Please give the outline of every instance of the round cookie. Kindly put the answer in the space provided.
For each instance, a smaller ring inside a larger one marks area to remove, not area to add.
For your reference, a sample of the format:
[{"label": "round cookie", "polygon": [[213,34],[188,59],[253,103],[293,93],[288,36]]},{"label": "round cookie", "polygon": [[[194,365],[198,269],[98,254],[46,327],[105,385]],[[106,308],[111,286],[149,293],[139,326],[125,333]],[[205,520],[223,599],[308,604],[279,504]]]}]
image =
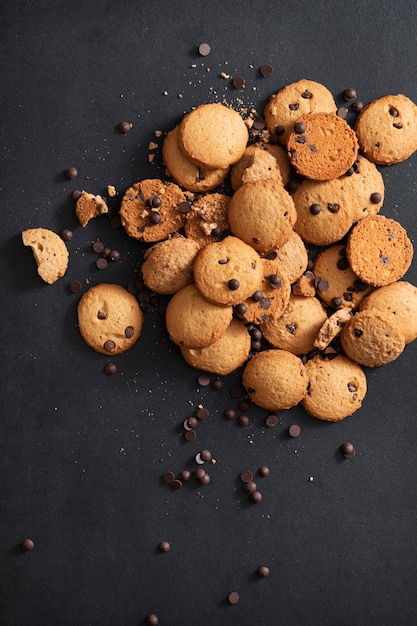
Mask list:
[{"label": "round cookie", "polygon": [[240,159],[244,152],[249,138],[248,130],[244,121],[238,112],[220,103],[201,104],[182,118],[179,128],[179,138],[180,146],[190,160],[203,168],[216,169],[225,169]]},{"label": "round cookie", "polygon": [[49,229],[41,228],[33,228],[22,231],[22,240],[24,245],[32,249],[33,256],[37,265],[37,271],[40,277],[48,284],[52,284],[65,274],[68,266],[69,258],[68,250],[62,238],[57,234]]},{"label": "round cookie", "polygon": [[230,168],[220,169],[213,169],[203,168],[197,165],[187,158],[180,146],[179,141],[179,127],[177,126],[167,133],[162,148],[162,152],[163,160],[170,175],[176,183],[187,190],[194,192],[205,192],[213,190],[225,180]]},{"label": "round cookie", "polygon": [[296,208],[297,218],[294,229],[304,241],[319,246],[328,245],[340,240],[352,226],[353,218],[353,212],[352,199],[348,193],[341,179],[325,181],[304,180],[292,196]]},{"label": "round cookie", "polygon": [[200,248],[197,242],[191,239],[178,235],[155,244],[147,250],[144,255],[144,262],[141,268],[142,276],[144,284],[150,289],[160,294],[171,295],[194,280],[192,267],[195,259]]},{"label": "round cookie", "polygon": [[220,241],[209,244],[199,251],[193,266],[193,272],[196,285],[207,299],[215,304],[228,305],[236,305],[243,301],[254,293],[260,286],[263,276],[263,267],[262,260],[254,249],[236,237],[230,236]]},{"label": "round cookie", "polygon": [[346,246],[342,244],[335,244],[320,252],[317,256],[314,262],[313,269],[318,296],[325,305],[337,309],[343,308],[352,309],[357,309],[362,298],[368,294],[372,288],[361,280],[353,271],[349,265],[346,255]]},{"label": "round cookie", "polygon": [[263,149],[255,144],[248,147],[239,161],[232,166],[230,174],[230,179],[232,188],[235,192],[244,184],[248,182],[252,182],[260,180],[271,180],[283,184],[280,168],[276,158],[266,150]]},{"label": "round cookie", "polygon": [[355,133],[345,120],[335,114],[327,113],[314,113],[302,116],[294,125],[294,129],[287,140],[287,148],[290,161],[298,173],[310,179],[323,181],[337,178],[346,173],[356,160],[359,146]]},{"label": "round cookie", "polygon": [[235,307],[235,313],[240,319],[246,323],[260,324],[260,323],[279,318],[284,311],[289,301],[291,290],[291,285],[285,273],[276,262],[262,259],[264,267],[263,274],[264,277],[259,289],[242,303]]},{"label": "round cookie", "polygon": [[208,244],[219,240],[226,234],[230,234],[228,215],[231,197],[224,194],[218,193],[212,193],[199,196],[191,206],[190,210],[186,215],[186,219],[184,228],[186,236],[193,239],[198,242],[199,246],[203,247]]},{"label": "round cookie", "polygon": [[275,251],[267,254],[265,258],[273,262],[277,263],[278,267],[281,267],[289,279],[290,283],[293,283],[306,271],[308,263],[308,255],[306,247],[300,236],[293,230],[289,240]]},{"label": "round cookie", "polygon": [[396,359],[403,352],[405,345],[405,332],[391,313],[379,311],[377,308],[357,312],[343,328],[340,336],[343,350],[350,359],[364,366],[372,368],[384,365]]},{"label": "round cookie", "polygon": [[292,294],[288,304],[284,312],[280,318],[261,324],[260,327],[264,337],[271,346],[289,351],[297,355],[306,355],[314,349],[314,342],[320,329],[327,318],[327,314],[325,309],[319,300],[315,296],[310,297],[298,296]]},{"label": "round cookie", "polygon": [[365,106],[358,117],[355,127],[360,147],[364,155],[371,161],[378,164],[387,165],[404,161],[417,150],[417,106],[406,96],[402,94],[388,95],[376,100]]},{"label": "round cookie", "polygon": [[316,355],[310,360],[305,365],[308,382],[307,392],[302,401],[302,405],[308,414],[320,420],[335,422],[342,420],[351,415],[361,407],[367,391],[367,384],[366,377],[361,367],[343,355],[338,355],[331,359],[325,359],[320,355]]},{"label": "round cookie", "polygon": [[142,330],[144,317],[141,309],[136,298],[125,289],[117,284],[102,283],[91,288],[83,294],[78,304],[78,324],[80,332],[85,342],[97,352],[109,355],[119,354],[131,348],[140,336]]},{"label": "round cookie", "polygon": [[270,98],[264,109],[264,117],[270,132],[277,135],[279,140],[282,144],[286,144],[289,136],[293,129],[294,124],[303,114],[319,112],[336,113],[336,105],[333,97],[330,91],[323,84],[306,79],[302,79],[285,86]]},{"label": "round cookie", "polygon": [[229,209],[229,222],[232,233],[251,246],[260,253],[266,253],[274,250],[285,244],[291,236],[296,218],[296,212],[292,198],[280,183],[260,180],[242,185],[232,197]]},{"label": "round cookie", "polygon": [[405,335],[405,342],[409,343],[417,338],[417,287],[406,281],[399,281],[376,289],[360,302],[360,310],[368,310],[374,308],[392,314],[397,322],[403,328]]},{"label": "round cookie", "polygon": [[247,359],[248,359],[251,345],[251,338],[245,325],[237,320],[232,320],[230,325],[218,341],[205,348],[192,348],[185,346],[180,346],[181,353],[185,361],[191,366],[197,369],[215,374],[219,376],[226,376],[244,364]]},{"label": "round cookie", "polygon": [[285,350],[271,349],[256,353],[247,363],[242,375],[242,382],[251,401],[261,407],[271,411],[278,411],[291,408],[299,403],[305,395],[308,382],[304,366],[300,358]]},{"label": "round cookie", "polygon": [[234,309],[230,306],[220,306],[207,301],[194,284],[190,284],[178,291],[170,300],[167,306],[165,318],[167,330],[171,340],[178,345],[185,345],[190,347],[199,348],[207,347],[219,339],[231,323]]},{"label": "round cookie", "polygon": [[351,267],[361,280],[373,286],[383,286],[399,280],[410,267],[413,256],[413,246],[404,228],[396,221],[381,215],[372,215],[363,219],[356,224],[349,235],[346,251],[348,260]]},{"label": "round cookie", "polygon": [[351,200],[353,211],[352,220],[356,222],[369,215],[375,215],[379,212],[383,204],[385,192],[384,181],[381,172],[377,169],[376,165],[364,157],[359,156],[348,175],[342,177],[343,186]]},{"label": "round cookie", "polygon": [[129,236],[144,242],[156,242],[161,241],[181,229],[184,224],[185,216],[182,207],[189,209],[185,194],[176,183],[167,183],[158,179],[146,179],[136,183],[126,191],[122,200],[120,211],[120,216],[123,227]]}]

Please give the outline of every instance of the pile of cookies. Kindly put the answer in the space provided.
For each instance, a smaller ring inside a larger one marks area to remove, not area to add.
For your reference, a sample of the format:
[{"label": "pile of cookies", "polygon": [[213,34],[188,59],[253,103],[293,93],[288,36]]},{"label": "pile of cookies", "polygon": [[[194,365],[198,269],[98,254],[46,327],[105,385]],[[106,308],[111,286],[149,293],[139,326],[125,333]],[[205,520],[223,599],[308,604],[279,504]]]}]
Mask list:
[{"label": "pile of cookies", "polygon": [[[321,420],[338,421],[360,409],[368,388],[363,367],[377,367],[393,361],[417,335],[417,288],[402,279],[412,261],[413,245],[401,224],[379,214],[384,201],[384,181],[377,166],[402,162],[417,150],[417,106],[404,95],[386,96],[360,109],[354,130],[346,121],[328,88],[312,80],[300,80],[281,89],[268,100],[262,119],[253,112],[247,117],[223,103],[202,104],[185,115],[180,123],[165,136],[162,153],[169,180],[144,179],[126,190],[120,206],[120,221],[129,236],[147,244],[141,276],[148,290],[169,296],[166,312],[166,329],[188,365],[222,377],[243,366],[242,381],[249,399],[269,411],[279,411],[301,403],[309,414]],[[122,297],[120,323],[109,319],[109,301],[114,311],[120,298],[107,286],[100,286],[84,294],[79,303],[79,325],[82,336],[95,350],[111,355],[131,347],[141,334],[143,320],[131,298]],[[104,201],[83,193],[77,202],[77,214],[82,215],[82,225],[107,209]]]}]

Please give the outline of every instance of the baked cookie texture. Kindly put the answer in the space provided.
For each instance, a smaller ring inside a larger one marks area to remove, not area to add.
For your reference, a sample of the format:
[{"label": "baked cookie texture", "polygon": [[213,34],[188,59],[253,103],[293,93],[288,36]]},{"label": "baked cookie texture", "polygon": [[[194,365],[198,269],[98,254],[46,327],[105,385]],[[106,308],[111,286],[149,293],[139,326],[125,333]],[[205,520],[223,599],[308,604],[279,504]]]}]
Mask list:
[{"label": "baked cookie texture", "polygon": [[246,183],[236,191],[231,200],[229,210],[229,222],[232,233],[260,253],[265,253],[275,250],[286,243],[290,239],[297,216],[293,200],[281,183],[260,180]]},{"label": "baked cookie texture", "polygon": [[175,293],[188,284],[193,283],[193,264],[198,252],[200,248],[197,242],[184,236],[178,235],[155,244],[146,250],[144,256],[144,261],[141,268],[142,278],[145,285],[150,289],[160,294],[169,295]]},{"label": "baked cookie texture", "polygon": [[162,148],[162,154],[163,160],[170,175],[178,185],[189,191],[202,193],[213,190],[221,184],[225,180],[230,168],[224,168],[211,169],[197,165],[189,159],[180,147],[179,134],[179,126],[177,126],[166,134]]},{"label": "baked cookie texture", "polygon": [[231,324],[218,340],[206,348],[191,348],[184,345],[180,346],[181,353],[185,361],[194,368],[221,376],[226,376],[240,367],[245,363],[249,356],[251,344],[251,338],[245,325],[237,320],[232,320]]},{"label": "baked cookie texture", "polygon": [[372,162],[383,165],[389,165],[403,161],[410,157],[417,149],[417,105],[402,93],[395,95],[387,95],[372,102],[363,108],[357,120],[355,127],[361,151]]},{"label": "baked cookie texture", "polygon": [[246,148],[249,136],[247,127],[243,119],[238,112],[220,103],[202,104],[185,115],[179,126],[179,142],[182,150],[190,160],[199,166],[210,169],[227,168],[240,159]]},{"label": "baked cookie texture", "polygon": [[230,236],[218,242],[211,243],[200,250],[194,262],[193,271],[195,282],[200,291],[209,301],[222,305],[236,305],[248,298],[260,287],[263,277],[263,265],[262,260],[254,249],[235,236]]},{"label": "baked cookie texture", "polygon": [[343,186],[351,201],[353,212],[352,218],[354,223],[365,217],[379,213],[384,201],[385,193],[385,187],[382,175],[377,166],[366,158],[360,155],[353,165],[349,174],[342,177]]},{"label": "baked cookie texture", "polygon": [[185,194],[176,183],[168,183],[159,179],[146,179],[136,183],[125,192],[119,212],[122,224],[128,235],[140,241],[154,243],[165,239],[182,228],[185,221],[185,213],[182,208],[188,210],[188,204]]},{"label": "baked cookie texture", "polygon": [[242,375],[242,382],[251,401],[261,407],[271,411],[277,411],[291,408],[299,403],[305,396],[308,381],[303,363],[300,358],[285,350],[277,350],[271,349],[255,354],[247,363]]},{"label": "baked cookie texture", "polygon": [[271,253],[267,254],[265,258],[278,264],[276,265],[283,270],[289,279],[290,283],[294,283],[306,270],[308,265],[308,255],[306,247],[300,236],[294,230],[290,236],[289,240],[283,245]]},{"label": "baked cookie texture", "polygon": [[352,269],[362,281],[376,287],[386,285],[401,279],[410,266],[413,256],[413,246],[405,230],[396,220],[380,215],[372,215],[363,219],[355,225],[349,236],[346,249],[347,258]]},{"label": "baked cookie texture", "polygon": [[260,180],[270,180],[275,181],[283,185],[283,180],[280,165],[274,155],[255,144],[246,148],[245,152],[238,162],[233,165],[231,169],[230,178],[232,189],[236,191],[244,184],[248,182],[254,182]]},{"label": "baked cookie texture", "polygon": [[313,180],[329,180],[337,178],[346,173],[356,160],[359,146],[355,132],[343,118],[331,113],[312,113],[303,116],[296,122],[287,142],[287,148],[290,161],[299,174]]},{"label": "baked cookie texture", "polygon": [[305,367],[308,380],[307,392],[302,401],[302,405],[308,414],[318,419],[333,422],[340,421],[351,415],[361,407],[367,391],[367,384],[366,377],[360,366],[345,356],[338,355],[331,359],[324,358],[320,355],[316,355],[306,363]]},{"label": "baked cookie texture", "polygon": [[301,79],[297,81],[287,85],[281,89],[270,98],[264,109],[264,117],[271,134],[277,135],[280,142],[285,145],[296,121],[305,114],[319,112],[336,113],[336,105],[332,94],[325,86],[318,82],[306,79]]},{"label": "baked cookie texture", "polygon": [[59,235],[49,229],[41,228],[33,228],[22,231],[22,240],[24,245],[30,247],[37,265],[37,270],[40,277],[48,284],[52,284],[65,274],[68,266],[69,258],[69,254],[66,245]]},{"label": "baked cookie texture", "polygon": [[405,334],[405,342],[409,343],[417,338],[417,287],[406,281],[399,281],[376,289],[362,300],[359,307],[360,310],[368,310],[375,308],[383,312],[389,313],[393,315],[396,321],[402,328]]},{"label": "baked cookie texture", "polygon": [[341,333],[341,345],[346,355],[352,360],[364,366],[372,368],[382,366],[398,358],[405,348],[405,332],[392,314],[372,308],[356,313],[344,327]]},{"label": "baked cookie texture", "polygon": [[320,329],[314,341],[314,347],[320,350],[325,350],[340,333],[345,324],[351,319],[352,312],[345,308],[336,311],[327,318]]},{"label": "baked cookie texture", "polygon": [[102,214],[107,214],[109,210],[106,201],[99,195],[95,195],[86,191],[82,191],[81,195],[76,202],[76,215],[82,227],[86,226],[90,220]]},{"label": "baked cookie texture", "polygon": [[184,345],[195,348],[203,348],[212,344],[222,336],[229,326],[232,320],[233,314],[233,306],[220,306],[208,301],[200,292],[194,284],[190,284],[174,294],[167,305],[165,319],[167,330],[171,340],[178,345]]},{"label": "baked cookie texture", "polygon": [[202,247],[208,244],[219,240],[226,234],[230,234],[228,215],[231,198],[223,193],[212,193],[198,196],[192,204],[190,210],[186,215],[186,219],[184,227],[184,231],[187,237],[193,239]]},{"label": "baked cookie texture", "polygon": [[118,284],[102,283],[91,288],[83,294],[78,304],[78,325],[80,333],[86,343],[97,352],[108,355],[114,355],[124,352],[133,346],[141,335],[144,317],[141,309],[136,298],[125,289]]}]

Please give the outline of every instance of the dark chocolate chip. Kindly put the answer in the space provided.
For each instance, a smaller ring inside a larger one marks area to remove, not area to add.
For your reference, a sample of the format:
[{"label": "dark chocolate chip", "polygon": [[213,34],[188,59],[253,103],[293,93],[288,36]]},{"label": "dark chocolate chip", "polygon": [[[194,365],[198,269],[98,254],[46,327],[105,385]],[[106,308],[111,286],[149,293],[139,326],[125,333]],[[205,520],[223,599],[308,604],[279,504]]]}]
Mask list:
[{"label": "dark chocolate chip", "polygon": [[236,592],[231,592],[228,596],[228,602],[233,605],[237,604],[239,602],[240,598],[239,594]]},{"label": "dark chocolate chip", "polygon": [[290,334],[294,334],[296,330],[297,326],[295,323],[290,323],[285,325]]},{"label": "dark chocolate chip", "polygon": [[223,387],[223,382],[221,379],[217,378],[212,382],[212,389],[216,391],[218,391],[222,389]]},{"label": "dark chocolate chip", "polygon": [[290,103],[288,106],[291,111],[295,111],[299,109],[299,104],[297,103]]},{"label": "dark chocolate chip", "polygon": [[315,285],[318,290],[323,292],[328,290],[329,286],[329,282],[321,278],[317,278],[315,281]]},{"label": "dark chocolate chip", "polygon": [[158,616],[154,613],[147,615],[145,622],[146,621],[147,626],[156,626],[159,624],[159,620]]},{"label": "dark chocolate chip", "polygon": [[60,236],[63,241],[69,241],[72,239],[73,235],[73,234],[72,230],[66,228],[61,231]]},{"label": "dark chocolate chip", "polygon": [[223,415],[227,420],[232,420],[235,418],[236,414],[234,410],[230,408],[228,408],[224,410]]},{"label": "dark chocolate chip", "polygon": [[316,203],[313,203],[310,207],[310,213],[313,215],[318,215],[321,211],[322,210],[320,205]]},{"label": "dark chocolate chip", "polygon": [[211,51],[211,48],[209,44],[207,43],[201,43],[199,46],[198,51],[201,56],[205,56],[204,57],[209,55]]},{"label": "dark chocolate chip", "polygon": [[78,175],[78,171],[76,167],[70,166],[72,167],[67,168],[65,172],[65,175],[67,179],[72,180],[76,179]]},{"label": "dark chocolate chip", "polygon": [[355,328],[354,331],[354,336],[357,337],[361,337],[363,335],[363,331],[361,329],[357,328]]},{"label": "dark chocolate chip", "polygon": [[122,134],[127,134],[131,130],[132,126],[129,122],[125,121],[121,121],[118,125],[118,131]]},{"label": "dark chocolate chip", "polygon": [[96,260],[96,267],[101,270],[103,270],[107,268],[108,263],[106,258],[102,257],[100,257],[100,258]]},{"label": "dark chocolate chip", "polygon": [[353,445],[349,442],[344,442],[341,447],[341,451],[342,453],[345,458],[350,458],[354,456],[355,454],[355,450]]},{"label": "dark chocolate chip", "polygon": [[103,345],[103,346],[106,351],[106,352],[110,352],[114,350],[116,346],[115,347],[115,343],[111,340],[107,340]]},{"label": "dark chocolate chip", "polygon": [[401,122],[396,122],[398,123],[394,123],[393,126],[394,127],[398,129],[401,129],[403,126]]},{"label": "dark chocolate chip", "polygon": [[157,224],[161,223],[161,218],[162,220],[160,213],[156,211],[152,211],[150,214],[149,219],[149,223],[153,225],[157,225]]},{"label": "dark chocolate chip", "polygon": [[381,254],[380,257],[380,259],[383,265],[387,265],[391,262],[390,261],[389,257],[383,254]]},{"label": "dark chocolate chip", "polygon": [[308,90],[306,89],[301,95],[301,97],[305,99],[309,99],[312,98],[313,94]]},{"label": "dark chocolate chip", "polygon": [[210,377],[206,374],[202,374],[198,376],[198,384],[203,387],[208,386],[210,383]]},{"label": "dark chocolate chip", "polygon": [[249,483],[253,478],[253,474],[251,470],[245,469],[246,470],[242,470],[240,474],[240,478],[243,483]]},{"label": "dark chocolate chip", "polygon": [[80,281],[76,280],[72,280],[69,285],[69,289],[71,292],[72,293],[77,293],[82,290],[82,285]]},{"label": "dark chocolate chip", "polygon": [[336,214],[340,209],[340,205],[336,203],[328,203],[327,207],[329,211],[333,214]]},{"label": "dark chocolate chip", "polygon": [[160,541],[158,548],[161,553],[166,553],[170,550],[171,546],[169,542],[167,541],[162,541],[161,543]]},{"label": "dark chocolate chip", "polygon": [[22,541],[21,546],[24,551],[32,551],[34,548],[34,544],[33,540],[29,538],[26,538]]},{"label": "dark chocolate chip", "polygon": [[245,88],[245,79],[242,77],[235,77],[233,80],[233,86],[238,89],[242,89]]},{"label": "dark chocolate chip", "polygon": [[371,194],[370,199],[373,204],[377,204],[381,202],[382,198],[381,194],[379,192],[375,192]]},{"label": "dark chocolate chip", "polygon": [[270,573],[270,569],[266,566],[260,566],[257,571],[258,576],[262,578],[267,577],[268,577]]},{"label": "dark chocolate chip", "polygon": [[115,250],[111,250],[109,253],[107,258],[112,262],[119,262],[121,259],[121,255],[119,251]]},{"label": "dark chocolate chip", "polygon": [[104,243],[100,241],[95,241],[92,246],[93,251],[97,254],[101,254],[103,251],[105,247]]},{"label": "dark chocolate chip", "polygon": [[255,482],[253,480],[249,480],[251,481],[245,482],[244,487],[245,492],[249,494],[253,493],[257,490],[257,486]]},{"label": "dark chocolate chip", "polygon": [[103,309],[99,309],[97,313],[97,315],[98,319],[103,320],[107,319],[107,313]]},{"label": "dark chocolate chip", "polygon": [[260,67],[260,72],[263,77],[267,77],[271,75],[273,73],[273,69],[272,65],[269,64],[265,64]]},{"label": "dark chocolate chip", "polygon": [[105,365],[104,370],[104,372],[108,375],[113,375],[117,372],[117,368],[115,364],[111,362],[109,362]]},{"label": "dark chocolate chip", "polygon": [[342,257],[338,259],[337,264],[336,264],[338,269],[342,271],[346,270],[349,266],[349,265],[348,261],[346,257]]},{"label": "dark chocolate chip", "polygon": [[262,291],[258,290],[252,295],[252,299],[256,302],[260,302],[262,300],[263,296]]},{"label": "dark chocolate chip", "polygon": [[236,304],[235,311],[237,315],[244,315],[247,311],[247,306],[245,303],[241,303],[237,305]]},{"label": "dark chocolate chip", "polygon": [[163,481],[168,484],[173,483],[171,482],[175,479],[175,475],[172,471],[168,471],[164,473],[162,477]]},{"label": "dark chocolate chip", "polygon": [[390,107],[389,112],[389,114],[393,117],[398,117],[399,115],[399,114],[398,110],[394,107]]},{"label": "dark chocolate chip", "polygon": [[190,442],[195,440],[197,436],[195,430],[191,429],[187,431],[186,430],[184,437],[185,435],[185,439]]},{"label": "dark chocolate chip", "polygon": [[134,333],[134,328],[131,326],[126,327],[126,328],[124,333],[126,338],[129,339],[133,337]]},{"label": "dark chocolate chip", "polygon": [[178,479],[174,479],[170,484],[171,489],[176,490],[178,490],[182,488],[182,481]]},{"label": "dark chocolate chip", "polygon": [[260,503],[262,500],[262,494],[258,491],[254,491],[254,492],[250,494],[249,498],[252,503]]},{"label": "dark chocolate chip", "polygon": [[72,199],[75,201],[76,201],[81,197],[82,193],[82,191],[80,190],[74,190],[71,195]]},{"label": "dark chocolate chip", "polygon": [[178,210],[182,213],[186,214],[186,213],[190,212],[191,208],[191,204],[188,202],[185,201],[178,204]]},{"label": "dark chocolate chip", "polygon": [[357,90],[351,87],[346,89],[345,89],[343,93],[343,97],[346,101],[350,101],[355,99],[357,96]]},{"label": "dark chocolate chip", "polygon": [[161,205],[161,198],[157,195],[152,195],[149,200],[149,204],[151,208],[159,208]]},{"label": "dark chocolate chip", "polygon": [[346,118],[348,113],[348,109],[345,107],[339,107],[336,112],[337,116],[343,119],[345,119]]},{"label": "dark chocolate chip", "polygon": [[258,472],[259,476],[264,477],[265,477],[269,476],[270,472],[269,468],[266,466],[261,466],[258,470]]},{"label": "dark chocolate chip", "polygon": [[250,422],[250,420],[248,416],[246,415],[240,415],[237,420],[240,426],[245,427],[249,426]]},{"label": "dark chocolate chip", "polygon": [[284,126],[280,125],[277,125],[275,129],[275,133],[278,137],[283,135],[285,133],[285,129]]},{"label": "dark chocolate chip", "polygon": [[203,420],[207,419],[209,416],[209,411],[207,408],[203,407],[199,407],[197,411],[197,415],[198,419]]},{"label": "dark chocolate chip", "polygon": [[266,426],[270,428],[276,427],[278,423],[278,419],[276,415],[272,414],[271,414],[266,417],[265,422]]},{"label": "dark chocolate chip", "polygon": [[364,106],[363,102],[359,101],[357,101],[353,103],[351,108],[352,108],[353,111],[358,113],[361,112],[364,107]]},{"label": "dark chocolate chip", "polygon": [[300,121],[298,122],[296,122],[294,126],[294,132],[297,134],[301,134],[305,133],[306,129],[306,125],[304,122]]},{"label": "dark chocolate chip", "polygon": [[228,282],[228,286],[230,290],[234,291],[239,289],[240,285],[239,281],[236,279],[230,279]]},{"label": "dark chocolate chip", "polygon": [[299,436],[301,432],[301,430],[300,426],[296,424],[292,424],[289,428],[289,430],[288,431],[290,436],[294,438]]},{"label": "dark chocolate chip", "polygon": [[334,308],[339,308],[342,304],[342,300],[341,298],[336,296],[331,299],[331,306]]}]

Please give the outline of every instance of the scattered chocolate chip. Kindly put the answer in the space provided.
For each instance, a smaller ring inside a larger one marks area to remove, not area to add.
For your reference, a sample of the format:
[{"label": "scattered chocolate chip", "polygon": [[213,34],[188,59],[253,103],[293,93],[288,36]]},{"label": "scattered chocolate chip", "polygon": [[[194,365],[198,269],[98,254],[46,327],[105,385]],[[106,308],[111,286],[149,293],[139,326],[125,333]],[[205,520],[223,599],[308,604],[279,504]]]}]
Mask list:
[{"label": "scattered chocolate chip", "polygon": [[264,477],[265,477],[269,476],[270,472],[269,468],[266,466],[261,466],[258,470],[258,472],[259,476]]},{"label": "scattered chocolate chip", "polygon": [[209,55],[211,51],[211,48],[209,44],[207,43],[201,43],[199,46],[198,51],[201,56],[205,56],[204,57]]},{"label": "scattered chocolate chip", "polygon": [[239,602],[240,598],[239,594],[236,592],[231,592],[228,596],[228,602],[233,605],[237,604]]},{"label": "scattered chocolate chip", "polygon": [[240,285],[239,281],[236,279],[230,279],[228,282],[228,286],[230,290],[234,291],[239,289]]},{"label": "scattered chocolate chip", "polygon": [[164,541],[160,542],[158,547],[159,551],[163,553],[167,553],[170,550],[171,546],[169,542],[167,541]]},{"label": "scattered chocolate chip", "polygon": [[233,420],[236,416],[236,414],[234,410],[230,408],[224,410],[223,415],[227,420]]},{"label": "scattered chocolate chip", "polygon": [[351,107],[353,111],[358,113],[361,112],[364,107],[364,106],[363,102],[359,101],[357,101],[353,103]]},{"label": "scattered chocolate chip", "polygon": [[295,438],[299,436],[301,432],[301,428],[297,424],[293,424],[289,427],[288,431],[289,435],[294,438]]},{"label": "scattered chocolate chip", "polygon": [[191,472],[188,470],[182,470],[179,475],[180,480],[186,482],[191,479]]},{"label": "scattered chocolate chip", "polygon": [[21,546],[24,551],[32,551],[34,548],[34,542],[30,538],[26,538],[22,541]]},{"label": "scattered chocolate chip", "polygon": [[71,195],[72,199],[75,201],[76,201],[81,197],[82,193],[82,191],[80,190],[74,190]]},{"label": "scattered chocolate chip", "polygon": [[178,490],[182,488],[182,481],[178,479],[174,479],[170,484],[171,489],[175,490],[174,491]]},{"label": "scattered chocolate chip", "polygon": [[212,386],[211,384],[213,390],[218,391],[222,389],[223,387],[223,382],[221,379],[217,378],[212,382]]},{"label": "scattered chocolate chip", "polygon": [[209,385],[210,383],[210,376],[209,378],[208,374],[200,374],[198,377],[198,384],[203,387],[205,387]]},{"label": "scattered chocolate chip", "polygon": [[339,107],[336,112],[337,116],[343,119],[345,119],[346,118],[348,113],[348,109],[345,107]]},{"label": "scattered chocolate chip", "polygon": [[270,573],[270,569],[266,566],[260,566],[257,571],[258,576],[262,578],[267,577],[268,577]]},{"label": "scattered chocolate chip", "polygon": [[206,472],[205,473],[202,477],[198,479],[199,484],[204,485],[206,485],[210,483],[211,481],[210,475]]},{"label": "scattered chocolate chip", "polygon": [[263,78],[264,77],[268,77],[273,73],[273,69],[272,65],[268,64],[265,64],[260,67],[260,72]]},{"label": "scattered chocolate chip", "polygon": [[242,396],[243,394],[243,390],[240,384],[235,384],[230,387],[230,396],[234,398],[238,398]]},{"label": "scattered chocolate chip", "polygon": [[185,432],[185,439],[190,442],[195,441],[197,435],[195,431],[196,430],[190,429]]},{"label": "scattered chocolate chip", "polygon": [[159,620],[158,616],[154,613],[147,615],[145,622],[146,621],[147,626],[156,626],[159,624]]},{"label": "scattered chocolate chip", "polygon": [[254,492],[250,494],[249,498],[251,502],[255,503],[259,503],[263,500],[262,495],[259,491],[254,491]]},{"label": "scattered chocolate chip", "polygon": [[92,246],[92,250],[97,254],[101,254],[105,248],[105,246],[103,242],[99,241],[95,241]]},{"label": "scattered chocolate chip", "polygon": [[244,488],[245,492],[249,494],[253,493],[257,490],[257,486],[255,482],[252,480],[251,480],[244,483]]},{"label": "scattered chocolate chip", "polygon": [[69,289],[71,293],[77,293],[81,291],[82,287],[82,285],[80,281],[76,280],[72,280],[69,284]]},{"label": "scattered chocolate chip", "polygon": [[63,241],[69,241],[72,239],[73,235],[73,234],[72,230],[66,228],[61,231],[60,236]]},{"label": "scattered chocolate chip", "polygon": [[245,79],[242,77],[235,77],[233,80],[233,86],[238,89],[242,89],[245,88]]},{"label": "scattered chocolate chip", "polygon": [[118,131],[122,134],[127,134],[131,130],[132,126],[129,122],[125,121],[121,121],[118,125]]},{"label": "scattered chocolate chip", "polygon": [[350,88],[345,89],[343,93],[343,97],[346,101],[350,101],[355,99],[357,96],[357,92],[354,88],[350,87]]},{"label": "scattered chocolate chip", "polygon": [[206,473],[206,472],[204,468],[198,468],[194,471],[194,473],[193,475],[195,479],[200,481],[204,476]]},{"label": "scattered chocolate chip", "polygon": [[197,411],[197,416],[200,420],[204,420],[208,418],[209,416],[209,412],[207,408],[203,407],[199,407]]},{"label": "scattered chocolate chip", "polygon": [[108,262],[106,258],[102,257],[100,257],[100,258],[96,260],[96,267],[101,270],[103,270],[107,268]]},{"label": "scattered chocolate chip", "polygon": [[341,447],[341,451],[342,453],[345,458],[350,458],[354,456],[355,454],[355,450],[353,445],[349,442],[344,442]]},{"label": "scattered chocolate chip", "polygon": [[163,481],[168,484],[172,483],[172,482],[175,478],[175,476],[173,472],[172,471],[168,471],[164,473],[162,477]]},{"label": "scattered chocolate chip", "polygon": [[65,171],[65,175],[67,179],[72,180],[76,179],[78,175],[78,171],[77,168],[72,166],[72,167],[67,168]]},{"label": "scattered chocolate chip", "polygon": [[245,469],[246,470],[242,470],[240,474],[240,478],[243,483],[249,483],[253,478],[253,474],[251,470]]},{"label": "scattered chocolate chip", "polygon": [[212,457],[212,455],[210,451],[206,449],[205,449],[200,452],[200,458],[201,458],[203,462],[207,462],[211,461]]},{"label": "scattered chocolate chip", "polygon": [[271,414],[266,417],[265,422],[266,426],[270,428],[276,427],[278,423],[278,419],[276,415],[272,414]]},{"label": "scattered chocolate chip", "polygon": [[107,362],[104,368],[104,372],[108,375],[113,375],[117,372],[117,368],[115,364],[111,362]]},{"label": "scattered chocolate chip", "polygon": [[250,420],[248,416],[246,415],[240,415],[237,420],[239,425],[243,427],[245,427],[249,426],[250,422]]}]

